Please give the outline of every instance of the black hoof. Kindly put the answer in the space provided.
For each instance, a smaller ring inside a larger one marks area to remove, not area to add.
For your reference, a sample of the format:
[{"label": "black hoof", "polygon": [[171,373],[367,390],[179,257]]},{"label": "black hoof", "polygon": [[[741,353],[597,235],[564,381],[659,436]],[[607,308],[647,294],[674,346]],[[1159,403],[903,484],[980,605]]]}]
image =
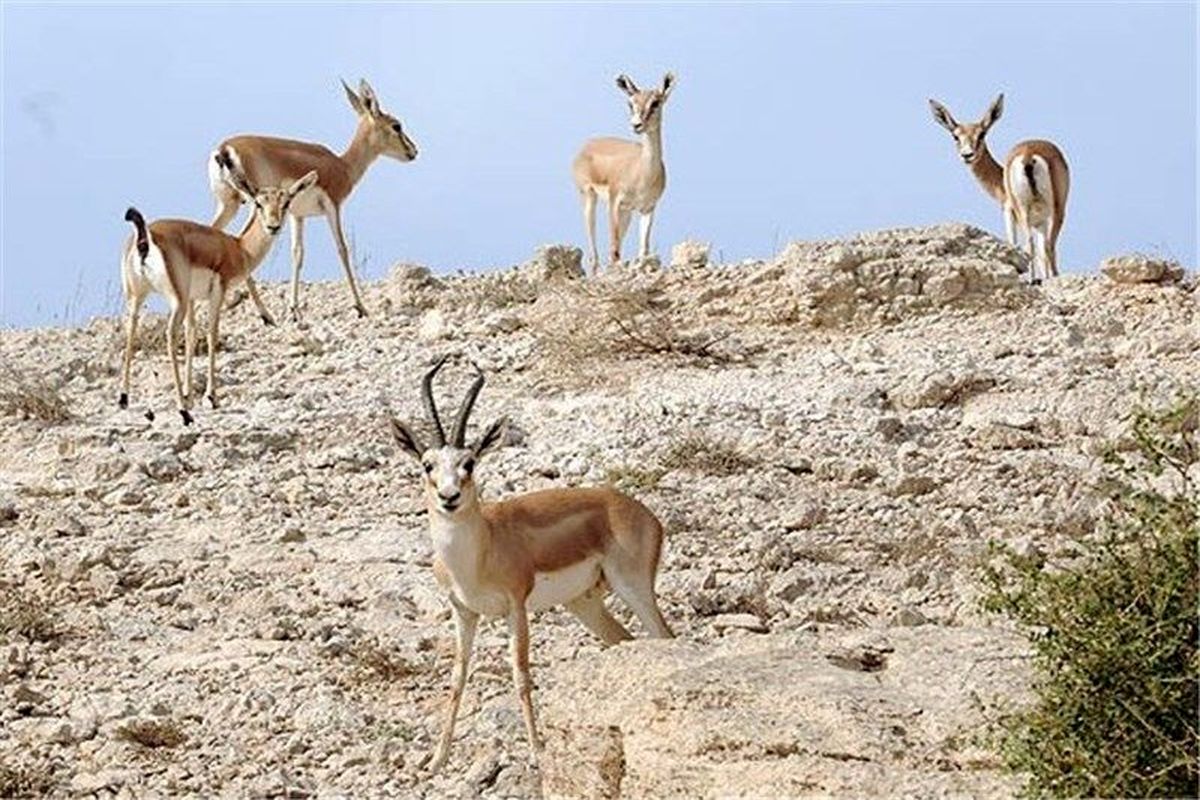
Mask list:
[{"label": "black hoof", "polygon": [[123,392],[119,396],[118,406],[122,409],[128,408],[128,394]]},{"label": "black hoof", "polygon": [[368,316],[366,309],[361,305],[356,305],[355,309],[360,319]]},{"label": "black hoof", "polygon": [[155,419],[155,413],[151,410],[147,410],[144,415],[147,420],[153,422]]},{"label": "black hoof", "polygon": [[275,320],[268,316],[264,315],[260,317],[262,321],[266,326],[270,326],[272,327],[276,325]]},{"label": "black hoof", "polygon": [[194,422],[193,418],[189,411],[185,409],[180,411],[183,423],[185,426],[190,425]]},{"label": "black hoof", "polygon": [[1041,286],[1043,282],[1042,279],[1038,278],[1039,279],[1032,279],[1031,282],[1031,286]]},{"label": "black hoof", "polygon": [[217,403],[214,397],[210,395],[206,395],[205,398],[208,402],[213,410],[217,408]]}]

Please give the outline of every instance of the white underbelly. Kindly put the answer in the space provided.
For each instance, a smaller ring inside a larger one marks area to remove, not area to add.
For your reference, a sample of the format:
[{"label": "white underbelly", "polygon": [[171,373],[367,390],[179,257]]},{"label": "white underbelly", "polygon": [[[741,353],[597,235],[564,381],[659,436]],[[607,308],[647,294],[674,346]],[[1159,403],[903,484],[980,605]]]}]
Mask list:
[{"label": "white underbelly", "polygon": [[600,577],[600,557],[596,555],[574,565],[552,572],[536,574],[533,589],[527,601],[527,608],[532,612],[560,605],[577,598],[596,584]]}]

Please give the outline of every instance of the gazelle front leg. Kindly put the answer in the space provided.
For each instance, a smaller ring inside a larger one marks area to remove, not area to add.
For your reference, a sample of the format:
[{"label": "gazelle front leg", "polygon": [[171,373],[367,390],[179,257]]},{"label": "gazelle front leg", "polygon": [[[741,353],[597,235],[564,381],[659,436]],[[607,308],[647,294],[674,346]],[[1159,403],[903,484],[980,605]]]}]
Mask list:
[{"label": "gazelle front leg", "polygon": [[589,259],[592,275],[597,275],[599,268],[599,258],[595,235],[595,214],[597,199],[596,191],[586,189],[581,192],[583,201],[583,212],[589,247]]},{"label": "gazelle front leg", "polygon": [[299,301],[300,277],[304,256],[303,231],[303,218],[299,216],[292,216],[290,229],[291,235],[292,276],[291,285],[291,297],[290,314],[294,322],[300,322],[300,306]]},{"label": "gazelle front leg", "polygon": [[532,684],[529,667],[529,638],[528,617],[524,599],[511,598],[512,608],[508,616],[508,624],[510,636],[510,654],[515,689],[520,703],[530,745],[536,759],[540,756],[542,745],[537,733],[534,712],[532,704]]},{"label": "gazelle front leg", "polygon": [[456,629],[456,646],[451,691],[441,738],[428,766],[430,771],[436,771],[446,763],[453,738],[454,727],[468,672],[479,617],[475,612],[462,605],[451,594],[451,601]]},{"label": "gazelle front leg", "polygon": [[640,213],[640,239],[639,258],[645,259],[649,257],[650,253],[650,238],[654,215],[654,208],[647,212]]},{"label": "gazelle front leg", "polygon": [[340,217],[340,208],[331,203],[326,206],[325,212],[331,228],[340,259],[354,299],[354,306],[360,318],[367,317],[367,312],[361,300],[350,260],[348,247],[345,240]]},{"label": "gazelle front leg", "polygon": [[264,303],[259,294],[257,286],[252,276],[247,275],[245,282],[249,293],[257,309],[264,324],[273,327],[276,323],[273,317],[266,308]]}]

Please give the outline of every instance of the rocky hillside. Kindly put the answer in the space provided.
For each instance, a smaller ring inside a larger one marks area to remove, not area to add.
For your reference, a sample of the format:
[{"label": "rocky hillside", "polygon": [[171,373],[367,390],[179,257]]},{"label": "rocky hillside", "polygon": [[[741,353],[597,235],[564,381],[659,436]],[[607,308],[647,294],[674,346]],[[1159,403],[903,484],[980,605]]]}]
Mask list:
[{"label": "rocky hillside", "polygon": [[[306,323],[264,327],[247,303],[226,313],[218,357],[224,405],[185,429],[173,411],[161,317],[143,324],[129,410],[117,409],[120,334],[114,318],[71,330],[3,331],[0,345],[0,795],[367,797],[942,795],[1008,796],[1015,788],[979,740],[1001,709],[1022,701],[1027,674],[1021,639],[978,613],[974,570],[993,539],[1052,554],[1094,529],[1098,446],[1122,433],[1125,410],[1200,386],[1200,296],[1194,279],[1135,258],[1113,261],[1107,277],[1065,277],[1035,291],[1021,284],[1022,255],[965,225],[877,232],[853,240],[795,244],[770,261],[708,266],[702,246],[678,246],[674,266],[627,265],[598,280],[579,280],[577,251],[548,247],[529,263],[501,273],[443,278],[404,264],[363,293],[372,317],[355,319],[344,284],[306,286]],[[392,447],[384,422],[388,411],[424,422],[416,385],[426,364],[451,352],[443,404],[457,403],[472,359],[489,373],[474,424],[505,414],[513,421],[505,444],[479,468],[490,497],[546,486],[614,483],[650,505],[669,529],[659,591],[679,641],[640,641],[603,651],[570,616],[550,611],[534,619],[535,698],[548,742],[540,771],[532,765],[510,685],[503,624],[484,625],[449,767],[431,778],[418,767],[439,725],[453,644],[445,602],[435,588],[415,468]],[[266,301],[282,319],[284,286],[267,286]]]}]

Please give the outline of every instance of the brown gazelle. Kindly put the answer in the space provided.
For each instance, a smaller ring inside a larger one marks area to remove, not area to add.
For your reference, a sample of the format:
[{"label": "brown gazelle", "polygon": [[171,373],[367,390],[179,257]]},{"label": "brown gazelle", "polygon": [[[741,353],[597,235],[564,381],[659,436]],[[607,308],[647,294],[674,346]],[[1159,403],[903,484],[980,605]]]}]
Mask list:
[{"label": "brown gazelle", "polygon": [[1039,261],[1045,277],[1058,276],[1056,244],[1064,222],[1069,188],[1069,170],[1064,155],[1056,145],[1047,140],[1025,140],[1014,146],[1005,159],[1003,167],[992,157],[985,140],[988,132],[1002,114],[1004,95],[1000,94],[978,123],[959,124],[945,106],[933,99],[928,100],[935,120],[949,131],[955,140],[959,154],[987,193],[1001,203],[1005,217],[1006,233],[1009,243],[1017,247],[1017,230],[1023,235],[1031,260],[1031,282],[1035,285],[1042,283],[1037,273]]},{"label": "brown gazelle", "polygon": [[313,169],[320,175],[317,185],[297,199],[289,211],[291,222],[291,250],[293,265],[290,308],[293,319],[299,321],[299,279],[304,257],[303,222],[306,217],[324,216],[329,224],[342,266],[353,297],[354,306],[360,317],[367,316],[359,292],[342,226],[342,208],[355,186],[375,159],[383,154],[407,163],[417,157],[417,147],[404,131],[399,120],[382,110],[374,92],[364,79],[357,94],[342,82],[347,97],[359,120],[354,135],[344,153],[338,155],[322,145],[287,139],[253,135],[240,135],[224,140],[214,151],[209,162],[210,186],[218,204],[213,226],[223,229],[236,214],[240,204],[239,193],[225,178],[218,159],[223,157],[234,162],[254,185],[276,185],[296,179]]},{"label": "brown gazelle", "polygon": [[650,252],[650,238],[656,205],[665,191],[666,177],[662,148],[662,112],[675,82],[674,74],[666,73],[660,88],[640,90],[629,77],[623,74],[616,78],[616,86],[628,95],[632,129],[641,136],[641,143],[610,137],[597,138],[587,141],[573,162],[572,173],[581,197],[593,273],[598,269],[599,261],[595,235],[595,211],[598,198],[603,198],[609,207],[610,263],[615,264],[620,260],[621,245],[633,212],[640,213],[639,258],[647,258]]},{"label": "brown gazelle", "polygon": [[[245,279],[263,318],[269,318],[249,276],[267,254],[294,199],[317,182],[317,173],[311,172],[278,188],[254,189],[230,162],[223,160],[220,167],[229,174],[227,179],[255,209],[242,232],[236,238],[216,228],[187,220],[165,219],[148,223],[135,208],[128,209],[124,218],[135,226],[135,233],[125,244],[122,259],[122,282],[127,305],[126,336],[119,406],[128,407],[131,363],[140,308],[151,291],[165,296],[170,310],[166,336],[177,403],[184,424],[191,424],[192,356],[195,348],[194,305],[203,299],[208,301],[208,381],[205,395],[213,407],[217,406],[215,368],[218,327],[223,301],[230,286]],[[185,327],[185,356],[186,386],[181,382],[175,334],[181,319]]]},{"label": "brown gazelle", "polygon": [[477,461],[502,438],[503,420],[495,421],[472,445],[466,445],[466,426],[484,377],[478,372],[461,406],[449,439],[444,433],[432,392],[433,379],[446,360],[443,356],[422,379],[423,400],[435,435],[428,449],[406,423],[391,420],[398,445],[422,464],[436,578],[449,596],[458,635],[451,690],[442,734],[428,766],[435,770],[447,761],[480,615],[507,619],[513,676],[530,744],[535,754],[541,751],[531,699],[528,613],[562,604],[607,645],[630,639],[630,634],[605,608],[604,599],[609,587],[628,605],[653,637],[673,636],[659,609],[654,589],[664,530],[655,515],[639,502],[610,488],[572,488],[537,491],[496,502],[481,502],[475,476]]}]

